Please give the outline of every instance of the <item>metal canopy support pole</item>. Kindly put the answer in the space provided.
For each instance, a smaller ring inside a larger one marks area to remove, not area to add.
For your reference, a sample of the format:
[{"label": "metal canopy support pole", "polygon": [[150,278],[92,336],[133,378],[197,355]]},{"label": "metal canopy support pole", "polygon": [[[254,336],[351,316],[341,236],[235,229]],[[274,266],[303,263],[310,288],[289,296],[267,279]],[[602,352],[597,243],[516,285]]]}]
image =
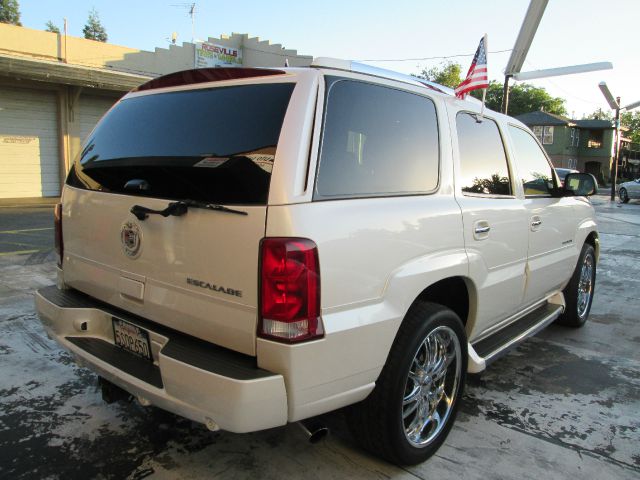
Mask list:
[{"label": "metal canopy support pole", "polygon": [[503,93],[501,111],[502,113],[507,114],[508,110],[509,92],[509,81],[512,76],[513,75],[505,75],[505,80],[503,88]]},{"label": "metal canopy support pole", "polygon": [[613,201],[615,200],[616,188],[618,169],[618,162],[620,142],[620,97],[617,97],[616,100],[618,107],[614,110],[616,111],[615,122],[615,138],[613,158],[613,162],[611,170],[612,176],[611,193],[610,200]]}]

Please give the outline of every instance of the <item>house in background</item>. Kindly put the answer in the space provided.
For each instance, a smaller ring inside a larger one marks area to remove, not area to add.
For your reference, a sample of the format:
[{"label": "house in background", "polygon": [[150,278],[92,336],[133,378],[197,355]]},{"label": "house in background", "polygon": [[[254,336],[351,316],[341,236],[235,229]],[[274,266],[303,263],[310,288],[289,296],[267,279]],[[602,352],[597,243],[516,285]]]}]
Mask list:
[{"label": "house in background", "polygon": [[152,52],[75,37],[0,23],[0,203],[20,198],[35,198],[58,197],[71,162],[81,149],[81,143],[105,112],[121,97],[133,88],[157,76],[196,67],[236,66],[251,67],[281,67],[288,63],[293,67],[310,65],[312,57],[245,34],[231,34],[201,42],[157,48]]},{"label": "house in background", "polygon": [[[614,152],[615,132],[613,122],[609,120],[576,120],[542,111],[536,111],[517,116],[516,118],[531,128],[533,132],[545,149],[555,167],[576,169],[580,171],[593,174],[600,183],[610,182],[611,172],[611,162]],[[622,133],[619,166],[619,176],[631,177],[640,175],[640,145],[631,143],[629,139],[624,137],[624,129],[620,129]]]}]

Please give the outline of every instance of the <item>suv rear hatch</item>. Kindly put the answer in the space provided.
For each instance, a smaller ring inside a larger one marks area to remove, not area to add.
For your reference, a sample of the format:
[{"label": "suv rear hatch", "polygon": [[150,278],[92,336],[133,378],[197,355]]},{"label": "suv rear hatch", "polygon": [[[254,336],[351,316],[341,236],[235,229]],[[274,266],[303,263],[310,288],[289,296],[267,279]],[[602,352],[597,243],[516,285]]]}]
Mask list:
[{"label": "suv rear hatch", "polygon": [[[255,355],[258,262],[260,241],[264,237],[270,179],[282,125],[295,84],[289,75],[276,75],[271,78],[213,87],[209,85],[145,91],[129,94],[111,109],[90,135],[69,174],[63,197],[64,280],[67,285],[108,303],[174,329],[246,354]],[[169,204],[180,201],[192,204],[165,211]],[[222,209],[198,208],[207,205],[223,205],[231,210]],[[149,212],[144,209],[163,211],[165,215]],[[130,210],[137,205],[136,216]]]}]

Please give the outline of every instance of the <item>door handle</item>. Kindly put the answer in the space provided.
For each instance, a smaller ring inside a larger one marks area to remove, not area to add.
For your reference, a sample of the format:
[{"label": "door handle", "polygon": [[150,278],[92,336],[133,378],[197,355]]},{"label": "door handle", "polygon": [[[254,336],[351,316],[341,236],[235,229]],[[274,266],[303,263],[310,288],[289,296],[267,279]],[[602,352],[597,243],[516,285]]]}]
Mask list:
[{"label": "door handle", "polygon": [[489,233],[491,229],[489,223],[485,220],[479,220],[474,223],[473,230],[473,235],[474,239],[480,241],[485,240],[489,237]]},{"label": "door handle", "polygon": [[538,219],[539,220],[534,220],[531,222],[531,226],[534,227],[540,226],[542,224],[542,220]]}]

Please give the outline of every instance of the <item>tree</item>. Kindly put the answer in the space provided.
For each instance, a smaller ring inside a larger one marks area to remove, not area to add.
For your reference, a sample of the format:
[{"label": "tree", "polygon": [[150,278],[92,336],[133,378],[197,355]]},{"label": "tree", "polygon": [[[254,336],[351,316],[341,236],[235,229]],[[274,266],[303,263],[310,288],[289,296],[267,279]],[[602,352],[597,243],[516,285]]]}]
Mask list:
[{"label": "tree", "polygon": [[[525,83],[518,83],[510,87],[509,97],[508,114],[515,117],[522,114],[540,110],[550,113],[560,115],[566,115],[565,100],[560,97],[552,97],[544,88]],[[503,85],[499,82],[495,81],[491,81],[486,96],[486,104],[488,108],[496,111],[500,111],[503,94]],[[482,90],[477,90],[472,92],[473,96],[479,99],[482,97]]]},{"label": "tree", "polygon": [[60,34],[60,30],[53,22],[49,20],[46,24],[46,28],[45,31],[53,33]]},{"label": "tree", "polygon": [[[640,112],[625,111],[620,113],[620,123],[622,127],[628,129],[622,134],[626,137],[629,137],[633,143],[640,143]],[[605,111],[599,108],[591,113],[584,116],[583,119],[593,119],[614,121],[615,115],[613,111],[609,110]]]},{"label": "tree", "polygon": [[613,120],[614,116],[612,112],[608,111],[604,111],[600,108],[598,108],[598,109],[591,113],[583,116],[583,119],[602,120]]},{"label": "tree", "polygon": [[446,62],[429,69],[423,69],[422,72],[417,75],[417,77],[449,87],[454,88],[462,82],[461,75],[461,68],[460,64],[451,62]]},{"label": "tree", "polygon": [[86,24],[83,29],[84,38],[87,39],[94,40],[102,42],[107,42],[108,37],[105,29],[102,25],[99,18],[97,11],[93,9],[89,12],[89,16]]},{"label": "tree", "polygon": [[629,112],[629,111],[621,113],[621,125],[629,130],[625,134],[625,136],[629,137],[633,143],[640,143],[640,112]]},{"label": "tree", "polygon": [[[561,115],[566,115],[565,100],[559,97],[553,97],[543,88],[524,83],[518,83],[510,87],[509,105],[508,111],[511,116],[515,116],[533,111],[543,110],[550,113]],[[462,82],[461,73],[461,65],[453,62],[445,62],[438,66],[423,70],[415,76],[443,85],[454,88]],[[486,95],[486,104],[487,108],[497,111],[501,110],[503,91],[503,84],[491,80]],[[470,93],[478,99],[482,99],[482,90],[475,90]]]},{"label": "tree", "polygon": [[0,23],[4,23],[11,24],[18,26],[22,26],[20,21],[20,17],[19,4],[17,0],[0,0]]}]

